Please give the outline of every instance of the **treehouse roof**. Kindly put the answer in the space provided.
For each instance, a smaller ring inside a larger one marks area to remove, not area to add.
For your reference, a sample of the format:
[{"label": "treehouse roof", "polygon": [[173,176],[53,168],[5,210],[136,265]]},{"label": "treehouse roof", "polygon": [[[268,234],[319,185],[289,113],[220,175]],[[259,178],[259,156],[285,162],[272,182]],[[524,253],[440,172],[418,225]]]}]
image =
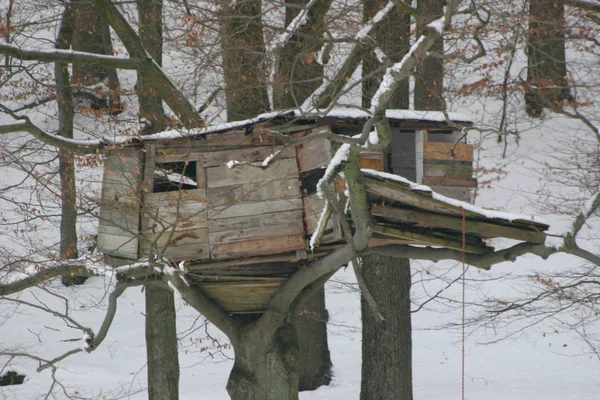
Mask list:
[{"label": "treehouse roof", "polygon": [[[137,139],[146,142],[200,137],[235,130],[245,130],[248,135],[255,129],[259,129],[267,124],[270,128],[274,125],[278,126],[278,131],[284,132],[293,132],[299,129],[308,129],[312,127],[328,124],[332,126],[334,132],[343,133],[351,127],[355,129],[369,118],[370,114],[360,109],[341,107],[335,107],[328,111],[324,110],[310,113],[304,113],[297,109],[277,111],[261,114],[254,118],[250,119],[213,125],[202,128],[189,130],[183,129],[176,129],[146,136]],[[386,115],[393,129],[397,131],[406,131],[425,130],[438,133],[450,133],[458,129],[454,126],[448,123],[443,112],[437,111],[421,111],[394,109],[386,110]],[[448,117],[452,124],[468,127],[473,125],[472,119],[465,114],[453,112],[448,112]],[[122,142],[128,142],[132,138],[125,138]]]}]

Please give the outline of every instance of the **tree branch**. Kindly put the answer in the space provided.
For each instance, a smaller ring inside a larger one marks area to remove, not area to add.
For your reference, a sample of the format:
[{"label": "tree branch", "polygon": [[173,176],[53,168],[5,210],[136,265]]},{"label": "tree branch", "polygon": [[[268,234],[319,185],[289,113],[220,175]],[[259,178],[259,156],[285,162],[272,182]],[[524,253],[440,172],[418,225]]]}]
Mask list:
[{"label": "tree branch", "polygon": [[21,60],[30,61],[52,62],[77,63],[109,67],[130,70],[137,70],[146,60],[138,58],[126,58],[114,56],[102,55],[70,50],[50,49],[46,50],[26,48],[22,48],[14,45],[4,43],[0,43],[0,54],[4,54]]}]

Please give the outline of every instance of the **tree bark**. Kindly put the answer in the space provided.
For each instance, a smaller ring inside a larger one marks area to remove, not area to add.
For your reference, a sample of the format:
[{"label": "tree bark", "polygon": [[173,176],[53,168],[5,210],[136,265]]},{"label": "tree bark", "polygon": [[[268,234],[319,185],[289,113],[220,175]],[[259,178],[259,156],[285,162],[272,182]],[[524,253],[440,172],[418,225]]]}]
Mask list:
[{"label": "tree bark", "polygon": [[[443,60],[438,58],[430,57],[425,57],[417,66],[415,70],[414,110],[440,110],[444,108],[444,103],[442,99],[444,71]],[[417,9],[419,17],[417,24],[417,32],[423,32],[427,25],[431,22],[443,16],[443,10],[445,2],[437,0],[417,0]],[[441,54],[443,51],[443,42],[440,36],[429,50]]]},{"label": "tree bark", "polygon": [[[77,205],[75,175],[74,154],[60,149],[59,154],[59,171],[61,191],[60,249],[60,259],[78,259],[77,214]],[[55,76],[59,125],[58,134],[63,137],[73,139],[74,112],[68,64],[55,62]],[[62,15],[56,46],[59,49],[68,49],[70,39],[73,35],[74,24],[72,10],[68,5]],[[67,286],[82,284],[87,278],[79,276],[64,275],[61,279],[63,284]]]},{"label": "tree bark", "polygon": [[[146,324],[147,376],[150,400],[177,400],[179,392],[179,374],[178,351],[176,325],[176,316],[173,293],[168,289],[155,287],[151,284],[146,286],[145,298],[146,308]],[[139,35],[145,48],[157,63],[161,66],[162,60],[162,0],[137,0],[140,29]],[[140,107],[140,116],[151,122],[151,126],[143,133],[150,134],[163,130],[165,121],[162,105],[162,100],[155,91],[148,88],[144,78],[138,74],[137,91]]]},{"label": "tree bark", "polygon": [[545,107],[550,108],[557,107],[561,101],[569,99],[569,90],[566,78],[565,39],[564,5],[562,0],[529,0],[529,21],[527,51],[528,61],[526,91],[525,95],[526,111],[530,116],[539,117]]},{"label": "tree bark", "polygon": [[[363,296],[361,300],[362,324],[362,344],[361,400],[412,400],[412,356],[410,294],[411,277],[409,260],[386,256],[371,255],[363,257],[362,272],[366,285],[373,296],[380,312],[386,320],[382,323],[376,318],[371,307]],[[395,9],[392,16],[385,21],[375,37],[377,46],[394,62],[400,61],[410,48],[410,18],[408,14]],[[384,72],[376,55],[372,52],[363,61],[362,107],[370,107],[372,97],[379,86]],[[407,78],[393,95],[390,108],[409,108],[409,86]],[[380,0],[364,0],[364,21],[370,18],[387,2]],[[415,176],[405,176],[414,180]],[[396,174],[401,171],[388,171]]]},{"label": "tree bark", "polygon": [[[101,16],[94,7],[90,0],[72,0],[71,5],[73,12],[75,30],[72,37],[72,46],[73,50],[97,54],[106,54],[105,49],[103,35],[103,25]],[[73,77],[76,83],[87,84],[97,83],[107,78],[107,69],[104,67],[75,63],[73,66]]]},{"label": "tree bark", "polygon": [[177,347],[176,314],[174,303],[174,294],[170,289],[150,284],[145,287],[146,311],[145,331],[147,355],[148,383],[148,394],[150,400],[178,400],[179,370]]},{"label": "tree bark", "polygon": [[227,384],[227,390],[232,400],[298,400],[298,348],[297,337],[294,326],[290,323],[281,325],[270,342],[260,338],[254,329],[245,330],[234,346],[235,352],[235,362]]},{"label": "tree bark", "polygon": [[224,7],[222,11],[222,53],[228,121],[235,121],[254,117],[261,113],[269,110],[270,106],[267,89],[268,85],[262,23],[262,2],[258,0],[241,0]]},{"label": "tree bark", "polygon": [[363,329],[362,355],[363,353],[361,387],[360,400],[412,400],[412,354],[410,300],[410,290],[411,282],[410,261],[406,259],[396,259],[386,256],[370,255],[362,258],[365,266],[364,273],[365,281],[377,303],[379,310],[385,318],[385,322],[378,322],[372,310],[363,297],[361,301]]}]

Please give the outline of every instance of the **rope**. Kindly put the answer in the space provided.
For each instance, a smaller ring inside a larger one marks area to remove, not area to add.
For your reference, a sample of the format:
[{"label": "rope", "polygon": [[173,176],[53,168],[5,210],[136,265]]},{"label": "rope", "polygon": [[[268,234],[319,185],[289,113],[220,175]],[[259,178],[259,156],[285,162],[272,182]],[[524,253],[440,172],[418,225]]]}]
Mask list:
[{"label": "rope", "polygon": [[462,210],[462,246],[461,250],[462,272],[462,328],[461,369],[461,399],[465,400],[465,336],[466,314],[465,310],[466,274],[465,254],[466,248],[466,213],[464,207]]}]

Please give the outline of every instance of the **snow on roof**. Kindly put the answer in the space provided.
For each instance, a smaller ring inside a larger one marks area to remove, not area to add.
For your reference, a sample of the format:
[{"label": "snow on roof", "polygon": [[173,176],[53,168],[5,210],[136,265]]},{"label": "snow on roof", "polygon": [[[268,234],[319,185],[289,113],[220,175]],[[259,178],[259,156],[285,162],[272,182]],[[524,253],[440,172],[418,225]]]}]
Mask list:
[{"label": "snow on roof", "polygon": [[466,202],[447,197],[435,192],[429,187],[425,185],[415,183],[401,176],[369,169],[361,169],[362,173],[368,176],[376,177],[394,181],[410,186],[411,190],[419,192],[431,192],[432,198],[455,207],[461,208],[465,210],[479,214],[488,219],[499,219],[509,221],[525,221],[549,225],[544,220],[536,216],[517,214],[485,209]]}]

